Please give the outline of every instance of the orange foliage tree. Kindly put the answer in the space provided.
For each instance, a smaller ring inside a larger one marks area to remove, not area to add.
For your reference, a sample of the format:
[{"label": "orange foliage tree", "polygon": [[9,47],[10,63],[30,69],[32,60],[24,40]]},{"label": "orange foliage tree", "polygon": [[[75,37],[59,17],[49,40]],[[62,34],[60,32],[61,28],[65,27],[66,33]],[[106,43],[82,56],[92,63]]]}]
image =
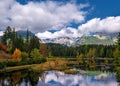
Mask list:
[{"label": "orange foliage tree", "polygon": [[14,62],[15,61],[19,61],[17,62],[21,61],[21,51],[20,50],[16,48],[12,56]]}]

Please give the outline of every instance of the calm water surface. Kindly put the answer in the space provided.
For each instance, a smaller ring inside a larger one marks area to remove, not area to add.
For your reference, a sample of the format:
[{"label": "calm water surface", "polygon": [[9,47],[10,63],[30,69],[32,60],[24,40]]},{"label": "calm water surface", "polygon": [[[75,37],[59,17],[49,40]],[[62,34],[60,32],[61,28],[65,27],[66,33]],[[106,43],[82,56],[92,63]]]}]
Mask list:
[{"label": "calm water surface", "polygon": [[64,74],[63,72],[55,71],[45,71],[45,72],[41,74],[34,72],[22,71],[18,71],[16,72],[8,73],[0,74],[0,86],[119,86],[115,76],[115,74],[108,74],[102,73],[98,75],[94,76],[91,76],[79,74],[71,75],[73,74]]}]

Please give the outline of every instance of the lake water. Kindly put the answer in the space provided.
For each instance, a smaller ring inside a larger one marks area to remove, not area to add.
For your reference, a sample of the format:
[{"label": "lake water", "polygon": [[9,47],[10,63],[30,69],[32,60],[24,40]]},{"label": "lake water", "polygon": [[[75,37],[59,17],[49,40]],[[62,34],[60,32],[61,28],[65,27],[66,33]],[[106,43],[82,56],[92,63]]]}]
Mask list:
[{"label": "lake water", "polygon": [[91,76],[79,74],[64,74],[63,72],[55,71],[45,71],[45,72],[41,74],[34,72],[29,72],[25,70],[26,71],[19,71],[10,73],[6,73],[0,74],[0,86],[119,86],[115,76],[115,74],[109,73],[110,74],[102,73],[98,75],[92,76]]}]

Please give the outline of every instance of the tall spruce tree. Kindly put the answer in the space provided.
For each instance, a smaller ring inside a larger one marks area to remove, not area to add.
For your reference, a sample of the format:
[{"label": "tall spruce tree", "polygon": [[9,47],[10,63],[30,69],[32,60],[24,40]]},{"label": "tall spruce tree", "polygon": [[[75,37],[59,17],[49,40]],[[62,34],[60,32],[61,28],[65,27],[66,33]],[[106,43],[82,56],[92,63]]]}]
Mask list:
[{"label": "tall spruce tree", "polygon": [[8,26],[5,31],[2,37],[2,41],[5,45],[9,44],[8,41],[9,43],[12,39],[11,40],[12,36],[12,30],[10,26]]},{"label": "tall spruce tree", "polygon": [[39,49],[40,44],[39,39],[38,37],[34,36],[33,35],[30,39],[29,49],[29,53],[30,52],[35,48]]},{"label": "tall spruce tree", "polygon": [[120,51],[120,33],[119,31],[118,37],[117,46]]}]

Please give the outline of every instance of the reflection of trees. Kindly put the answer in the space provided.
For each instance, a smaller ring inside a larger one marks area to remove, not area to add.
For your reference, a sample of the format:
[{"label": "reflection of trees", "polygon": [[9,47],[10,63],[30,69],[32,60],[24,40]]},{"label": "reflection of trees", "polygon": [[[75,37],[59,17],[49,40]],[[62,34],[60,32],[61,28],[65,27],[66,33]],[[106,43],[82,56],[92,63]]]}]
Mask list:
[{"label": "reflection of trees", "polygon": [[30,82],[31,86],[36,86],[38,82],[39,78],[39,73],[32,71],[28,73],[28,78]]},{"label": "reflection of trees", "polygon": [[4,86],[4,80],[5,78],[4,77],[0,77],[0,82],[2,86]]},{"label": "reflection of trees", "polygon": [[44,72],[41,77],[40,77],[42,82],[45,83],[46,76],[48,73],[49,72]]},{"label": "reflection of trees", "polygon": [[58,71],[55,71],[55,74],[58,80],[59,77],[59,75]]},{"label": "reflection of trees", "polygon": [[1,86],[13,86],[12,80],[10,76],[7,76],[3,74],[3,77],[0,77],[0,82]]},{"label": "reflection of trees", "polygon": [[17,72],[13,73],[11,77],[15,85],[19,83],[20,81],[21,76],[21,72]]},{"label": "reflection of trees", "polygon": [[[46,75],[47,77],[48,72],[44,72],[40,78],[43,83],[45,83]],[[59,76],[59,73],[60,72],[56,71],[54,72],[58,80]]]},{"label": "reflection of trees", "polygon": [[[20,85],[20,83],[24,82],[24,86],[36,86],[38,82],[40,74],[41,73],[34,72],[36,71],[30,71],[26,70],[28,71],[24,70],[26,71],[23,70],[22,71],[18,71],[13,73],[8,73],[5,75],[0,75],[0,82],[1,86],[18,86]],[[7,81],[9,85],[6,85],[5,82],[6,81]]]}]

